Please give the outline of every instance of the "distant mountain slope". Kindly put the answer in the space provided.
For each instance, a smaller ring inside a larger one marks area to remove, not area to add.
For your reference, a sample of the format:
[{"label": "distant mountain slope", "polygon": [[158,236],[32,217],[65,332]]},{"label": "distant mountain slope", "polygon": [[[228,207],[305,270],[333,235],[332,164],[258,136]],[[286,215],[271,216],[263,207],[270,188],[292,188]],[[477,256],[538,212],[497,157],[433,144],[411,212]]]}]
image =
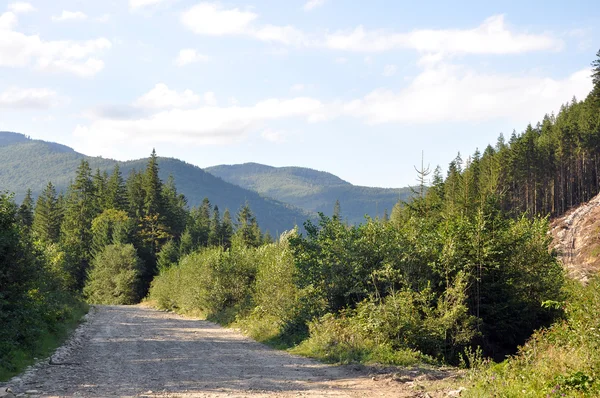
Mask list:
[{"label": "distant mountain slope", "polygon": [[285,202],[312,212],[321,212],[331,216],[336,199],[340,201],[343,218],[352,223],[359,223],[364,221],[365,213],[372,217],[383,216],[386,209],[389,213],[399,199],[406,200],[411,194],[410,188],[390,189],[355,186],[330,173],[297,167],[282,167],[278,168],[254,163],[233,165],[223,165],[206,168],[206,171],[227,181],[245,188],[254,190],[263,195]]},{"label": "distant mountain slope", "polygon": [[[50,180],[56,187],[58,191],[64,191],[74,176],[81,159],[87,159],[93,170],[111,171],[118,162],[126,179],[131,169],[142,170],[146,167],[147,159],[142,159],[125,162],[83,155],[64,145],[37,140],[31,140],[21,134],[0,132],[0,190],[14,192],[19,203],[29,187],[37,197]],[[228,207],[234,214],[247,201],[254,212],[261,227],[274,235],[301,224],[309,218],[310,214],[292,206],[264,197],[253,191],[234,185],[214,176],[195,166],[173,158],[159,158],[160,176],[165,181],[169,175],[173,175],[179,192],[183,193],[187,198],[190,206],[199,205],[206,196],[223,211]]]}]

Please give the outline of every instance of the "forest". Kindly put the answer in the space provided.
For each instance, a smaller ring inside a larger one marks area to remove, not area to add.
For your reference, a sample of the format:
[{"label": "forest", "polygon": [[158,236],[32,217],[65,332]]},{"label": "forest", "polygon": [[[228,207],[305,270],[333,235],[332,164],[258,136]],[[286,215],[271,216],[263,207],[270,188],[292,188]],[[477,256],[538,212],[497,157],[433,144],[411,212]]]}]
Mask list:
[{"label": "forest", "polygon": [[237,326],[257,340],[332,363],[373,362],[398,365],[449,364],[471,368],[472,396],[487,396],[491,390],[503,396],[517,396],[524,391],[536,396],[580,396],[600,394],[600,339],[592,332],[599,330],[598,278],[584,286],[568,279],[550,246],[549,220],[586,201],[600,192],[598,165],[600,149],[600,50],[592,66],[593,89],[584,101],[572,100],[555,115],[546,115],[541,122],[479,151],[463,160],[460,155],[449,164],[447,173],[421,168],[412,200],[397,203],[390,215],[351,225],[343,221],[343,202],[335,207],[332,218],[323,215],[277,237],[263,234],[248,204],[232,216],[227,208],[223,213],[206,198],[201,206],[189,209],[185,197],[178,192],[173,178],[161,182],[157,154],[153,152],[144,170],[132,172],[125,180],[117,165],[111,174],[93,172],[84,159],[66,193],[58,193],[50,182],[35,203],[29,194],[18,207],[7,193],[1,196],[0,314],[4,328],[0,331],[1,377],[16,372],[20,358],[37,355],[39,336],[50,333],[80,310],[82,300],[94,304],[133,304],[143,299],[160,308],[204,317],[222,324]]}]

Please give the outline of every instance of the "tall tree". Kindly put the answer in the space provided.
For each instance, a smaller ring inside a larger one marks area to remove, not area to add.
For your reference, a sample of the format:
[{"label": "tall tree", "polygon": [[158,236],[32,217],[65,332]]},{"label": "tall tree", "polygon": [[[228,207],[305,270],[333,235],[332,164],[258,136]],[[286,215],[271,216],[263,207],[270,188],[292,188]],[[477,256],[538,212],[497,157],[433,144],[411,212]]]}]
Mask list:
[{"label": "tall tree", "polygon": [[92,233],[91,231],[92,221],[99,213],[97,206],[97,196],[92,177],[92,172],[88,162],[86,160],[82,160],[78,168],[75,180],[69,187],[65,205],[65,209],[64,218],[61,229],[61,237],[64,247],[68,249],[73,275],[77,283],[77,288],[82,288],[85,279],[88,266],[92,258]]},{"label": "tall tree", "polygon": [[18,211],[18,216],[19,222],[23,228],[24,228],[28,231],[30,230],[33,224],[33,212],[34,206],[31,189],[28,189],[25,197]]},{"label": "tall tree", "polygon": [[261,245],[262,241],[262,235],[257,223],[256,218],[250,208],[249,204],[245,203],[237,214],[237,222],[235,235],[236,239],[244,245],[252,247],[257,247]]},{"label": "tall tree", "polygon": [[222,237],[221,230],[222,232],[222,227],[219,210],[218,206],[214,206],[213,215],[210,224],[210,228],[208,238],[208,242],[209,246],[215,246],[222,245]]},{"label": "tall tree", "polygon": [[128,207],[127,188],[118,164],[116,163],[112,173],[108,179],[106,186],[106,208],[111,209],[127,211]]},{"label": "tall tree", "polygon": [[61,216],[55,187],[50,181],[37,200],[34,212],[32,227],[33,234],[38,239],[47,244],[58,242],[60,234],[61,222]]}]

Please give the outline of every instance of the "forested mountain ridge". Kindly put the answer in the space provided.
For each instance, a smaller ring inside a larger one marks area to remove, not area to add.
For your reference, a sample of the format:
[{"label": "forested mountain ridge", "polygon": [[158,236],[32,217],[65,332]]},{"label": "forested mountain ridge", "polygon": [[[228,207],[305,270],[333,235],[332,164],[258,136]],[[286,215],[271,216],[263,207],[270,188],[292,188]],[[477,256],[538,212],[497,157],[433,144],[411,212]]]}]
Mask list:
[{"label": "forested mountain ridge", "polygon": [[[0,190],[14,192],[16,201],[20,203],[25,196],[27,189],[31,189],[34,197],[40,194],[50,180],[58,191],[65,191],[82,159],[87,160],[94,171],[98,169],[102,172],[110,172],[118,163],[125,178],[132,170],[143,171],[148,158],[124,162],[98,157],[90,157],[77,152],[70,148],[60,144],[38,140],[32,140],[22,134],[5,132],[0,132],[0,158],[4,166],[0,169]],[[223,210],[227,208],[235,213],[247,202],[255,213],[261,228],[277,234],[301,224],[312,216],[307,212],[276,200],[262,197],[256,192],[236,186],[210,174],[198,167],[173,158],[159,158],[159,177],[165,181],[173,174],[179,192],[185,195],[190,206],[199,206],[205,197]]]},{"label": "forested mountain ridge", "polygon": [[340,201],[342,218],[354,224],[363,222],[366,214],[372,217],[383,217],[386,210],[390,212],[394,205],[400,200],[407,200],[412,194],[410,188],[379,188],[356,186],[330,173],[299,167],[275,167],[254,163],[247,163],[234,165],[221,165],[208,168],[205,170],[229,182],[257,192],[261,194],[313,212],[321,212],[327,215],[332,215],[336,201]]}]

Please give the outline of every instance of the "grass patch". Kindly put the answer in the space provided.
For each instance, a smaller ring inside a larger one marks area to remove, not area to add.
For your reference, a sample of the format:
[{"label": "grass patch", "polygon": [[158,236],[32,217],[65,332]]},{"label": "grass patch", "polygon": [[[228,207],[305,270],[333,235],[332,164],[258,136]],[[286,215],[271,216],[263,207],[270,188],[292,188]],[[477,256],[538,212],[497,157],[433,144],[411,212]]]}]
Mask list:
[{"label": "grass patch", "polygon": [[31,348],[25,349],[21,349],[17,348],[9,352],[0,362],[0,381],[6,381],[22,372],[27,367],[34,364],[37,358],[42,358],[50,356],[56,349],[64,343],[72,332],[81,322],[82,317],[88,312],[89,306],[82,302],[77,302],[72,305],[71,310],[61,323],[54,325],[51,331],[48,329],[41,332],[39,338]]}]

